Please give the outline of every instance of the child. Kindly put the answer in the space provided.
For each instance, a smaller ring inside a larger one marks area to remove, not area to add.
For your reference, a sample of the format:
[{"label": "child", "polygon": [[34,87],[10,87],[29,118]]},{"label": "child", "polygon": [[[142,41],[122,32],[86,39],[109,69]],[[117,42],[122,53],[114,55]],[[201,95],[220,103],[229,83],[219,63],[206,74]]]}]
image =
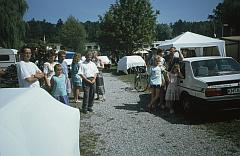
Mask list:
[{"label": "child", "polygon": [[80,67],[79,63],[81,56],[80,54],[75,54],[73,58],[72,65],[72,70],[71,74],[72,80],[73,89],[74,101],[76,103],[80,102],[78,98],[79,98],[80,92],[80,90],[82,86],[82,80],[79,74],[78,73],[79,67]]},{"label": "child", "polygon": [[62,67],[60,64],[56,64],[54,67],[54,70],[55,74],[56,75],[52,76],[50,83],[51,81],[51,88],[52,88],[51,92],[52,96],[58,100],[59,101],[65,104],[69,105],[69,101],[67,93],[67,89],[65,88],[67,88],[66,83],[67,85],[67,79],[65,75],[63,74]]},{"label": "child", "polygon": [[149,104],[147,106],[147,111],[154,111],[156,107],[156,103],[157,103],[160,97],[160,88],[162,84],[162,80],[161,76],[162,76],[161,72],[162,70],[160,66],[161,61],[161,57],[158,55],[156,55],[154,61],[155,59],[154,65],[150,67],[149,71],[150,79],[150,84],[151,96],[151,100]]},{"label": "child", "polygon": [[183,77],[180,71],[180,67],[179,64],[174,64],[174,65],[171,70],[168,74],[169,83],[167,89],[165,97],[166,102],[166,106],[169,108],[170,112],[170,114],[173,114],[174,112],[173,106],[174,102],[175,102],[179,100],[179,90],[177,86],[178,78],[179,77]]}]

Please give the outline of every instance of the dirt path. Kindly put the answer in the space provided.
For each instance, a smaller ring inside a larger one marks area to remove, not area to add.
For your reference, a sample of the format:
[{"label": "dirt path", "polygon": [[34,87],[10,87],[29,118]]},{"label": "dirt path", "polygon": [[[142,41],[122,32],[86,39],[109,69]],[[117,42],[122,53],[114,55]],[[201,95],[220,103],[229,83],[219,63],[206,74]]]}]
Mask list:
[{"label": "dirt path", "polygon": [[142,111],[141,107],[144,108],[148,100],[148,94],[141,94],[131,89],[132,87],[128,84],[124,83],[110,74],[104,72],[104,77],[107,100],[104,102],[96,101],[94,105],[94,112],[87,114],[81,114],[80,143],[82,156],[101,155],[111,156],[120,155],[118,156],[129,155],[143,156],[152,155],[150,156],[159,155],[230,155],[240,155],[240,146],[238,140],[231,139],[231,137],[226,134],[224,129],[221,129],[221,135],[218,127],[224,128],[227,125],[231,129],[238,127],[231,133],[227,133],[240,139],[239,134],[240,122],[239,118],[231,118],[230,121],[225,118],[221,121],[202,121],[204,120],[194,122],[187,120],[181,115],[171,115],[165,111],[161,111],[154,114]]}]

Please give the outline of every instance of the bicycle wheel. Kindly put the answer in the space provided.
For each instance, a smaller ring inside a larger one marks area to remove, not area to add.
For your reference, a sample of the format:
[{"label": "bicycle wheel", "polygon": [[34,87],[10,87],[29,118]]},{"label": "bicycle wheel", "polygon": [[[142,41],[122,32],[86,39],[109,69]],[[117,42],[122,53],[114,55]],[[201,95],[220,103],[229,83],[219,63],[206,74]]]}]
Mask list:
[{"label": "bicycle wheel", "polygon": [[136,90],[140,92],[142,92],[146,90],[147,90],[148,83],[148,79],[146,74],[145,74],[139,73],[141,74],[136,74],[135,78],[135,82],[134,85]]}]

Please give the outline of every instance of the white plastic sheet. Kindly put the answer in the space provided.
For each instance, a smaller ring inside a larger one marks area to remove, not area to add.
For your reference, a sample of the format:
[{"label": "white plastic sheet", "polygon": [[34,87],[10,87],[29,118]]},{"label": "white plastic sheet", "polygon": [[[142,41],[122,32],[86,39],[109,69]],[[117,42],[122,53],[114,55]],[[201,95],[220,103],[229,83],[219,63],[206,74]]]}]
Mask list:
[{"label": "white plastic sheet", "polygon": [[118,71],[122,71],[127,74],[128,74],[127,70],[130,68],[140,66],[146,66],[146,64],[142,57],[140,56],[135,55],[131,56],[125,56],[119,60],[117,68],[117,73]]},{"label": "white plastic sheet", "polygon": [[63,104],[56,100],[44,90],[40,88],[10,88],[6,89],[0,89],[0,155],[3,156],[80,156],[79,145],[79,139],[80,117],[79,110]]},{"label": "white plastic sheet", "polygon": [[[182,48],[195,48],[212,47],[217,47],[219,51],[219,55],[223,57],[226,56],[225,45],[225,41],[201,35],[190,32],[186,32],[176,37],[171,40],[167,40],[157,47],[163,49],[168,49],[172,47],[177,47],[175,48],[179,50]],[[202,49],[198,50],[201,51],[201,50]]]}]

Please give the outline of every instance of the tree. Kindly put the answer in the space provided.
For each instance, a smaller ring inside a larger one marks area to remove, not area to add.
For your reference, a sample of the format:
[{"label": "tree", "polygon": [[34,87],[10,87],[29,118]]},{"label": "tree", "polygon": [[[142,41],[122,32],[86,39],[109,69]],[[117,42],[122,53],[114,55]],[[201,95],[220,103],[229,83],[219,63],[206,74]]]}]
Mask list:
[{"label": "tree", "polygon": [[0,13],[1,11],[0,18],[0,46],[7,48],[18,48],[23,44],[22,40],[25,34],[25,22],[23,21],[23,17],[28,7],[28,6],[25,0],[10,0],[12,1],[6,0],[1,0],[0,3]]},{"label": "tree", "polygon": [[169,39],[173,38],[172,37],[172,28],[167,24],[157,24],[156,31],[156,36],[157,40],[162,41]]},{"label": "tree", "polygon": [[60,34],[60,38],[62,45],[70,50],[72,50],[78,52],[83,52],[84,50],[84,45],[86,41],[86,32],[82,23],[79,22],[75,17],[71,16],[70,16],[65,23],[61,26]]},{"label": "tree", "polygon": [[[112,51],[118,50],[119,51],[123,51],[126,55],[126,53],[131,54],[135,50],[142,46],[144,44],[149,44],[153,42],[155,35],[156,19],[156,15],[151,6],[149,0],[120,0],[115,2],[117,4],[112,5],[110,9],[103,18],[100,18],[101,30],[100,37],[100,41],[104,48],[108,48]],[[105,41],[110,41],[111,45],[106,45],[110,43]]]},{"label": "tree", "polygon": [[227,27],[230,31],[229,35],[240,35],[240,24],[238,19],[240,18],[240,11],[239,13],[240,7],[240,1],[238,0],[224,0],[224,2],[217,5],[215,9],[213,9],[213,14],[211,15],[209,15],[209,19],[218,23],[221,25],[222,30],[223,32],[223,30],[224,26],[228,26]]},{"label": "tree", "polygon": [[99,22],[92,22],[88,21],[82,24],[84,25],[87,35],[87,41],[90,42],[96,42],[98,41],[98,37],[100,30],[100,26]]},{"label": "tree", "polygon": [[27,24],[28,28],[26,32],[26,36],[25,41],[27,43],[36,43],[43,42],[45,35],[46,43],[54,43],[59,42],[58,31],[56,24],[51,24],[53,23],[46,22],[46,20],[40,21],[35,21],[35,19],[33,19],[27,22]]}]

